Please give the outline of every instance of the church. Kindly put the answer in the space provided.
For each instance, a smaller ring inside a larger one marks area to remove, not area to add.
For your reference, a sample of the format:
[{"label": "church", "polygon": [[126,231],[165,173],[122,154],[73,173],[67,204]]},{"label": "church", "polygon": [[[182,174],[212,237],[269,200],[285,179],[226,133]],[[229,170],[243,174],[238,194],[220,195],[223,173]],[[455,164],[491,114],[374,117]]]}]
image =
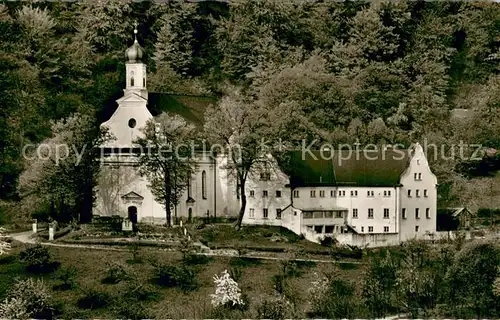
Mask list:
[{"label": "church", "polygon": [[[316,243],[326,236],[343,239],[345,243],[353,244],[353,237],[366,243],[366,237],[378,235],[395,243],[409,239],[423,237],[436,232],[437,190],[437,178],[431,171],[422,147],[418,143],[406,150],[387,149],[367,152],[349,150],[350,155],[345,155],[346,150],[335,151],[330,158],[321,157],[322,152],[291,152],[291,162],[285,167],[273,159],[276,170],[249,174],[246,189],[247,204],[242,224],[282,226]],[[115,138],[101,146],[102,168],[93,215],[106,216],[119,215],[134,222],[166,224],[166,214],[163,204],[156,202],[148,186],[148,181],[137,172],[134,141],[141,136],[141,129],[147,122],[163,112],[177,114],[196,126],[202,127],[204,114],[208,106],[217,102],[214,97],[148,92],[145,52],[135,37],[133,45],[126,50],[126,84],[123,97],[117,100],[117,110],[101,126],[106,127]],[[229,169],[227,156],[198,152],[196,156],[196,170],[179,202],[172,211],[173,218],[220,217],[238,216],[240,201],[235,179]]]}]

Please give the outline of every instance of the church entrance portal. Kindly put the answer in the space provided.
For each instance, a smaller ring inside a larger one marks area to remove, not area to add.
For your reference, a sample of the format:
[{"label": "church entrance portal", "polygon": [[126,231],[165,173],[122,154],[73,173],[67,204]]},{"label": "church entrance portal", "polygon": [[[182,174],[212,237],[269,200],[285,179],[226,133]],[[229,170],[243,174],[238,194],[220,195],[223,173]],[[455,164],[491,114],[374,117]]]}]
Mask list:
[{"label": "church entrance portal", "polygon": [[131,207],[128,207],[128,219],[134,224],[138,223],[137,222],[137,207],[133,206],[129,206]]}]

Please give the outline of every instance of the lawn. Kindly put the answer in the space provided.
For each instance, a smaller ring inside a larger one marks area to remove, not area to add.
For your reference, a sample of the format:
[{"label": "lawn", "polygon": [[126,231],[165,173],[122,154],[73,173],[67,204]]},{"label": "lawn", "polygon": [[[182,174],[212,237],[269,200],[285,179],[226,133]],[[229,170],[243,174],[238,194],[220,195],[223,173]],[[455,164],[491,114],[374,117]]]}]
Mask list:
[{"label": "lawn", "polygon": [[[207,318],[211,311],[210,296],[214,291],[213,276],[225,270],[237,269],[241,273],[238,282],[243,294],[248,297],[249,309],[241,313],[241,317],[256,318],[256,307],[261,303],[261,299],[274,293],[272,278],[282,271],[281,261],[255,260],[225,257],[217,257],[201,260],[202,264],[194,265],[198,287],[195,291],[183,292],[176,288],[161,287],[154,282],[154,268],[149,261],[154,259],[163,263],[182,264],[182,254],[178,252],[166,252],[156,248],[140,248],[139,255],[144,262],[131,264],[126,261],[132,258],[132,253],[127,251],[122,252],[82,249],[49,247],[54,260],[60,262],[60,268],[75,266],[77,273],[76,282],[81,289],[91,288],[108,293],[112,298],[111,303],[105,307],[91,310],[79,308],[77,302],[85,293],[77,288],[70,290],[52,290],[53,296],[60,304],[63,318],[123,318],[119,310],[128,286],[136,281],[143,284],[151,284],[158,293],[158,299],[144,304],[150,318]],[[347,265],[337,268],[331,263],[300,263],[292,276],[288,277],[287,285],[293,293],[299,310],[305,311],[308,306],[308,289],[314,277],[314,272],[331,272],[336,269],[340,277],[353,281],[360,288],[359,280],[363,265]],[[25,247],[19,244],[14,248],[11,256],[3,257],[0,261],[0,298],[4,298],[7,290],[15,277],[41,277],[28,273],[16,256]],[[102,281],[105,277],[106,264],[114,261],[122,262],[132,276],[130,280],[123,281],[117,284],[103,284]],[[59,283],[51,273],[41,276],[51,288]],[[250,237],[245,237],[250,243]]]},{"label": "lawn", "polygon": [[235,231],[233,225],[226,224],[222,225],[209,225],[204,228],[199,230],[193,228],[192,233],[211,248],[233,248],[242,247],[259,249],[257,248],[291,249],[295,250],[299,249],[315,251],[326,251],[326,248],[318,244],[308,241],[285,228],[272,226],[242,226],[241,231]]}]

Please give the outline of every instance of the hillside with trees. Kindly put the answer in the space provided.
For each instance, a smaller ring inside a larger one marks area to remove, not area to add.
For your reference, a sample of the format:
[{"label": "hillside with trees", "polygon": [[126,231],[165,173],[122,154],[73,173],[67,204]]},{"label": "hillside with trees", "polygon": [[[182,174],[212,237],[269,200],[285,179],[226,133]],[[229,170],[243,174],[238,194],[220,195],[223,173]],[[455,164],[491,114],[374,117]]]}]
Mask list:
[{"label": "hillside with trees", "polygon": [[[8,2],[0,5],[0,189],[0,220],[49,213],[53,216],[80,216],[81,221],[88,221],[98,172],[97,156],[91,147],[107,136],[98,128],[122,94],[125,82],[124,51],[132,43],[134,23],[138,23],[138,39],[148,54],[148,90],[153,91],[215,96],[228,105],[239,105],[260,115],[266,135],[285,140],[292,145],[303,139],[320,143],[402,144],[406,146],[417,141],[437,144],[449,156],[459,144],[482,146],[479,160],[447,160],[430,157],[431,166],[438,177],[440,205],[466,205],[474,208],[498,206],[498,180],[493,178],[500,165],[500,87],[500,4],[484,2],[433,2],[415,1],[387,2],[284,1],[274,0],[217,2],[213,1],[156,3],[125,0],[97,1],[86,0],[75,2]],[[40,162],[23,156],[24,146],[44,142],[54,145],[62,141],[86,147],[78,166],[70,156],[57,166],[53,161]],[[453,109],[470,109],[465,119],[453,118]],[[465,148],[464,154],[469,157],[476,150]]]}]

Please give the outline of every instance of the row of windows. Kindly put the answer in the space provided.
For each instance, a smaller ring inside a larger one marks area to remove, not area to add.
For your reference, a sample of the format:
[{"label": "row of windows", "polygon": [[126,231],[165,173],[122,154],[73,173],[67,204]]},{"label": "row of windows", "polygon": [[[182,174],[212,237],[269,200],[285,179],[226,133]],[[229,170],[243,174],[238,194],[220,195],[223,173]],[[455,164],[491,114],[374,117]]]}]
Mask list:
[{"label": "row of windows", "polygon": [[[282,191],[278,190],[277,189],[275,194],[277,198],[280,198],[281,196],[281,192]],[[263,190],[262,196],[264,197],[268,197],[269,193],[268,194],[268,190]],[[249,192],[249,196],[252,197],[256,196],[255,195],[255,191],[254,190],[250,190]]]},{"label": "row of windows", "polygon": [[[269,212],[268,208],[263,208],[262,214],[262,218],[266,219],[269,218]],[[281,219],[282,213],[282,209],[276,209],[276,214],[275,218],[277,219]],[[249,218],[255,218],[255,210],[252,208],[250,208],[249,211]]]},{"label": "row of windows", "polygon": [[[415,212],[414,210],[415,215],[415,219],[420,219],[420,208],[415,208]],[[402,217],[403,219],[407,219],[407,212],[406,208],[402,208]],[[429,219],[431,218],[430,208],[426,208],[425,213],[426,211],[426,218]]]},{"label": "row of windows", "polygon": [[[423,190],[423,195],[424,197],[428,197],[428,190],[426,189]],[[410,189],[408,189],[407,192],[408,197],[412,197],[412,190]],[[420,190],[418,189],[416,189],[415,192],[416,197],[420,197]]]},{"label": "row of windows", "polygon": [[[383,227],[384,233],[386,233],[390,231],[390,230],[389,226],[385,226]],[[368,226],[368,232],[371,233],[375,230],[374,229],[373,226]],[[361,226],[361,232],[364,232],[364,226]]]},{"label": "row of windows", "polygon": [[[383,217],[384,219],[388,219],[390,214],[390,209],[388,208],[384,208],[383,211]],[[368,218],[373,220],[374,216],[374,209],[369,207],[368,212]],[[352,211],[352,218],[358,218],[358,216],[359,212],[357,208],[353,208]],[[415,217],[416,219],[420,219],[420,208],[415,208]],[[406,208],[402,208],[402,218],[405,219],[407,218]],[[429,219],[431,218],[430,212],[430,208],[426,208],[426,218]]]},{"label": "row of windows", "polygon": [[[345,197],[346,195],[346,191],[344,190],[330,190],[330,197]],[[351,190],[350,192],[350,196],[353,197],[357,197],[358,195],[358,190]],[[367,193],[367,197],[373,197],[375,196],[374,191],[368,189]],[[391,190],[384,190],[383,195],[385,197],[390,197],[391,195]],[[310,197],[315,199],[316,195],[316,190],[310,190]],[[295,198],[299,198],[299,190],[294,190],[293,193],[293,197]],[[319,197],[325,197],[325,190],[319,190]]]}]

